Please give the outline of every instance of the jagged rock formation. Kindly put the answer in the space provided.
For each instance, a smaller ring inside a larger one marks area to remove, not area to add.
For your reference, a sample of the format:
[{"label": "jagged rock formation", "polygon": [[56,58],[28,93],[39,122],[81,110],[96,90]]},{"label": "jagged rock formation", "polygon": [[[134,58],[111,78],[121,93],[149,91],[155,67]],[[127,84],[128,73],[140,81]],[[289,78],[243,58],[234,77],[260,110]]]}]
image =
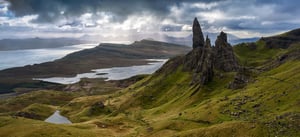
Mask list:
[{"label": "jagged rock formation", "polygon": [[233,52],[233,48],[232,47],[227,41],[227,34],[222,31],[218,37],[215,43],[214,52],[215,56],[214,57],[214,65],[216,69],[222,70],[226,72],[234,71],[238,71],[239,67],[238,63],[235,56]]},{"label": "jagged rock formation", "polygon": [[193,48],[202,47],[204,47],[205,41],[204,42],[204,37],[202,32],[201,27],[197,19],[198,18],[195,18],[193,24]]},{"label": "jagged rock formation", "polygon": [[170,60],[157,72],[165,72],[165,74],[171,73],[176,70],[179,65],[183,64],[183,70],[186,71],[192,72],[192,79],[191,84],[199,84],[204,85],[212,81],[216,70],[220,70],[220,72],[230,72],[234,71],[237,72],[240,68],[238,64],[237,60],[233,52],[233,48],[231,46],[227,41],[227,36],[225,32],[221,32],[216,41],[216,46],[211,46],[210,40],[207,35],[205,42],[203,39],[203,34],[201,30],[200,25],[196,17],[193,26],[193,50],[188,53],[187,55],[178,57]]},{"label": "jagged rock formation", "polygon": [[199,23],[196,17],[193,24],[193,50],[187,54],[184,58],[184,70],[188,70],[193,72],[193,79],[191,84],[195,84],[199,83],[203,85],[208,83],[208,82],[212,81],[214,74],[214,68],[220,70],[227,72],[233,71],[237,71],[239,68],[239,66],[233,52],[233,50],[231,46],[227,41],[227,37],[226,33],[222,32],[221,32],[216,41],[216,45],[213,49],[211,46],[211,43],[209,38],[207,36],[205,41],[204,42],[203,35],[203,34]]}]

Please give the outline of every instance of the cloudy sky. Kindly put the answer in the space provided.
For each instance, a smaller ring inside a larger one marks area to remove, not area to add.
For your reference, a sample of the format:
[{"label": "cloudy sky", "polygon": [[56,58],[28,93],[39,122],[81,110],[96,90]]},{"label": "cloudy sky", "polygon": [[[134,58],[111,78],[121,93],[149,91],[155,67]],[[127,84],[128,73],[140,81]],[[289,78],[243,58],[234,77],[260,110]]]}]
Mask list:
[{"label": "cloudy sky", "polygon": [[142,35],[153,34],[165,34],[173,36],[186,36],[191,34],[191,23],[196,16],[201,24],[205,32],[214,32],[224,31],[235,35],[242,38],[262,36],[266,36],[282,32],[300,27],[300,7],[299,9],[300,1],[294,0],[0,0],[0,38],[44,37],[79,37],[83,35],[100,35],[106,37],[119,37],[138,34]]}]

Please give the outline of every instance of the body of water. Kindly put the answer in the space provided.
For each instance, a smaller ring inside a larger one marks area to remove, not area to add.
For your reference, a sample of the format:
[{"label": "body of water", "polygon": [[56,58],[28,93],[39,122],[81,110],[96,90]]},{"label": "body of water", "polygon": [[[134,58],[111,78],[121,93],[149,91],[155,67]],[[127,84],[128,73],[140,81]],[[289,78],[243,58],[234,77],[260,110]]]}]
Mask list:
[{"label": "body of water", "polygon": [[74,77],[62,77],[42,78],[34,78],[34,80],[38,80],[55,83],[64,84],[73,84],[79,82],[81,78],[106,78],[106,80],[119,80],[129,78],[136,75],[143,74],[151,74],[153,73],[163,65],[167,60],[168,59],[147,59],[150,61],[155,61],[146,65],[142,65],[125,67],[116,67],[101,69],[95,69],[91,71],[93,72],[87,73],[78,74]]},{"label": "body of water", "polygon": [[68,54],[85,49],[96,47],[99,44],[80,44],[78,45],[68,46],[56,48],[40,49],[17,50],[5,51],[0,51],[0,70],[1,70],[14,67],[21,67],[27,65],[39,64],[40,63],[51,61],[61,58]]},{"label": "body of water", "polygon": [[49,117],[45,120],[45,122],[57,124],[70,124],[73,123],[69,120],[67,120],[69,119],[65,117],[61,115],[60,116],[60,111],[58,110],[56,111]]}]

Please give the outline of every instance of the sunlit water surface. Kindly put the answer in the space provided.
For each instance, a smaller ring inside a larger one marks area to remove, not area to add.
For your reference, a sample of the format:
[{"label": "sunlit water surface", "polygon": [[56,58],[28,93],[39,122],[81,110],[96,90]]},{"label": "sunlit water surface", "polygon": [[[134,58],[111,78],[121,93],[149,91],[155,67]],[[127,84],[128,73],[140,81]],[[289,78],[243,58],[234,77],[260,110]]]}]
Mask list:
[{"label": "sunlit water surface", "polygon": [[14,67],[21,67],[21,66],[37,64],[41,63],[55,60],[63,57],[68,54],[85,49],[93,48],[94,47],[98,45],[99,44],[82,44],[78,45],[68,46],[58,48],[38,49],[18,50],[4,51],[0,51],[0,70],[1,70]]}]

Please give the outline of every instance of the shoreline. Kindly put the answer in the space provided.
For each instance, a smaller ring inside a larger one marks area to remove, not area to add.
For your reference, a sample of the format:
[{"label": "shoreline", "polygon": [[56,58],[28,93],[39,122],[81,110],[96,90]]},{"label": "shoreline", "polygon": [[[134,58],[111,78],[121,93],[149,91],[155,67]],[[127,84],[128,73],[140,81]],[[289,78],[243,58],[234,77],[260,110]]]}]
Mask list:
[{"label": "shoreline", "polygon": [[[37,81],[48,82],[60,84],[65,85],[74,84],[80,82],[82,78],[90,78],[88,79],[102,78],[107,79],[104,81],[115,80],[121,80],[129,78],[137,75],[146,74],[151,74],[158,70],[160,67],[164,65],[164,63],[168,61],[168,59],[144,59],[145,61],[149,61],[145,64],[141,65],[132,65],[121,67],[100,68],[90,70],[90,72],[80,73],[76,74],[75,76],[67,77],[58,77],[38,78],[32,78],[32,80]],[[135,73],[130,72],[128,72],[134,70],[132,69],[136,69]],[[127,72],[126,73],[126,69],[131,69]]]}]

